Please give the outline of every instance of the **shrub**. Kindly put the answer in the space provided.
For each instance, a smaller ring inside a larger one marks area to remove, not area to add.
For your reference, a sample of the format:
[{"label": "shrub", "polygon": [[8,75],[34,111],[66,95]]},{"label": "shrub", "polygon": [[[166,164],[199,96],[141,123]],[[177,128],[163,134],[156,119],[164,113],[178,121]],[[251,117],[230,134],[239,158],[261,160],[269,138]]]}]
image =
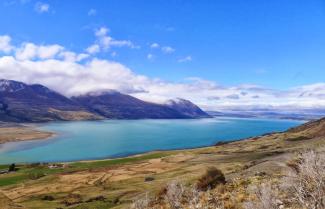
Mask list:
[{"label": "shrub", "polygon": [[54,197],[50,195],[46,195],[42,197],[41,200],[49,201],[53,201],[54,199]]},{"label": "shrub", "polygon": [[[289,204],[295,208],[321,209],[325,209],[325,153],[320,153],[312,150],[299,154],[298,158],[291,159],[287,164],[290,169],[290,172],[286,173],[284,178],[280,182],[281,187],[278,192],[278,188],[270,184],[259,184],[252,190],[251,194],[255,196],[255,200],[246,203],[245,206],[248,209],[275,209],[284,204],[280,199],[281,197],[285,203]],[[279,195],[280,192],[283,195]]]},{"label": "shrub", "polygon": [[166,189],[165,200],[168,205],[173,209],[181,209],[182,207],[182,203],[181,203],[185,190],[184,186],[179,182],[177,181],[173,181],[167,185]]},{"label": "shrub", "polygon": [[102,201],[103,201],[107,200],[106,199],[104,196],[100,195],[100,196],[93,197],[85,201],[86,202]]},{"label": "shrub", "polygon": [[148,195],[148,193],[146,193],[145,197],[141,198],[138,198],[136,201],[135,200],[131,206],[131,209],[149,209],[150,207],[150,203],[151,201]]},{"label": "shrub", "polygon": [[65,206],[69,206],[77,204],[82,203],[82,199],[81,195],[77,194],[69,194],[61,203],[65,205]]},{"label": "shrub", "polygon": [[319,153],[312,150],[307,152],[300,154],[295,166],[291,167],[292,168],[289,174],[285,177],[283,181],[284,187],[288,192],[287,193],[291,202],[299,205],[303,208],[321,209],[325,209],[325,153]]},{"label": "shrub", "polygon": [[154,179],[156,178],[152,177],[148,176],[150,177],[145,177],[145,182],[148,182],[156,180]]},{"label": "shrub", "polygon": [[278,209],[279,207],[282,203],[281,201],[277,199],[279,195],[278,196],[277,188],[273,186],[269,183],[265,184],[260,184],[256,186],[251,187],[250,189],[250,193],[255,196],[254,200],[253,201],[245,202],[243,206],[247,209]]},{"label": "shrub", "polygon": [[46,175],[42,172],[33,172],[28,174],[29,179],[34,180],[40,179],[41,178],[45,176]]},{"label": "shrub", "polygon": [[214,167],[209,167],[206,172],[198,181],[196,187],[201,191],[207,191],[208,189],[212,189],[216,187],[219,184],[225,184],[226,182],[225,177],[221,170],[218,169]]},{"label": "shrub", "polygon": [[8,172],[12,172],[17,170],[16,167],[16,165],[14,163],[10,165],[8,169]]}]

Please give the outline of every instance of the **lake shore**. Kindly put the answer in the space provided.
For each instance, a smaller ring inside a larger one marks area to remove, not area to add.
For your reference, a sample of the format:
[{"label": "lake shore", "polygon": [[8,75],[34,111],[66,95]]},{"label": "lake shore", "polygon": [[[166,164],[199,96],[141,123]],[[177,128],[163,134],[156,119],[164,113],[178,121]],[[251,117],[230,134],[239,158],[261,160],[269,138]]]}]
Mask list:
[{"label": "lake shore", "polygon": [[11,142],[25,141],[32,140],[45,140],[55,136],[56,134],[53,132],[39,130],[37,126],[33,125],[25,124],[1,124],[0,127],[0,145],[4,143]]},{"label": "lake shore", "polygon": [[[125,157],[153,151],[165,151],[189,149],[205,147],[213,145],[220,141],[238,140],[275,131],[283,131],[300,123],[291,121],[281,120],[250,119],[248,120],[232,118],[216,119],[182,120],[109,120],[98,122],[90,122],[86,121],[74,122],[67,122],[40,124],[23,124],[33,130],[33,134],[37,133],[36,138],[34,134],[29,135],[34,139],[38,139],[39,134],[44,134],[39,132],[53,132],[58,134],[55,138],[48,140],[31,141],[3,144],[2,148],[9,151],[0,153],[0,164],[20,163],[55,162],[66,162],[86,160],[94,160]],[[31,139],[24,135],[24,138],[11,138],[12,141],[25,140]],[[50,137],[54,133],[44,133],[46,137]],[[245,129],[253,126],[255,129]],[[9,135],[16,135],[15,131]]]}]

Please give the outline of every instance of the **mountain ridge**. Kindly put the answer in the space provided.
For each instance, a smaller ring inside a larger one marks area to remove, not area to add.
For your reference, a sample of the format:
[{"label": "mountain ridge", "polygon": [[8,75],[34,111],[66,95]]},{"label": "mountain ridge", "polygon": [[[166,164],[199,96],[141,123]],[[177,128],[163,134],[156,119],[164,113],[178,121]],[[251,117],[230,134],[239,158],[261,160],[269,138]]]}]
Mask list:
[{"label": "mountain ridge", "polygon": [[[42,122],[62,120],[88,120],[111,119],[144,119],[148,118],[155,119],[183,119],[207,117],[209,116],[198,107],[189,101],[188,102],[187,112],[181,110],[183,109],[176,106],[170,107],[167,105],[147,102],[114,90],[98,92],[90,92],[86,94],[69,98],[45,86],[38,84],[33,84],[29,85],[22,82],[11,80],[0,79],[0,121],[13,122]],[[195,108],[195,114],[189,114],[191,108]]]}]

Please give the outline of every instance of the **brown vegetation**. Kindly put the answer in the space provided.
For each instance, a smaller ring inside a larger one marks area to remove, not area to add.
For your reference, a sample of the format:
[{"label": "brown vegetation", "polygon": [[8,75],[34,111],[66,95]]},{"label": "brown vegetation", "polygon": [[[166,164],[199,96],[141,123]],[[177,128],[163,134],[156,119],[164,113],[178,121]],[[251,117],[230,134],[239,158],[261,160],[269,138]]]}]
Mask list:
[{"label": "brown vegetation", "polygon": [[[300,209],[325,209],[325,153],[312,150],[299,154],[299,160],[294,168],[283,175],[285,176],[279,178],[257,179],[253,183],[252,178],[245,181],[238,179],[232,182],[226,183],[222,177],[223,175],[221,171],[215,168],[209,168],[206,173],[198,181],[199,184],[203,183],[205,191],[200,190],[195,186],[186,186],[178,181],[172,181],[163,189],[164,193],[160,193],[164,198],[150,197],[147,192],[144,198],[139,199],[133,203],[132,208],[137,209],[150,208],[154,209],[158,208],[173,209],[270,209],[279,209],[283,208]],[[206,186],[213,182],[223,183],[216,188]],[[221,179],[217,181],[211,181],[211,179]],[[217,176],[220,178],[215,178]]]},{"label": "brown vegetation", "polygon": [[197,185],[196,185],[198,190],[205,191],[209,189],[213,189],[219,184],[225,184],[226,182],[225,177],[221,170],[218,169],[214,167],[209,167],[204,175],[198,180]]}]

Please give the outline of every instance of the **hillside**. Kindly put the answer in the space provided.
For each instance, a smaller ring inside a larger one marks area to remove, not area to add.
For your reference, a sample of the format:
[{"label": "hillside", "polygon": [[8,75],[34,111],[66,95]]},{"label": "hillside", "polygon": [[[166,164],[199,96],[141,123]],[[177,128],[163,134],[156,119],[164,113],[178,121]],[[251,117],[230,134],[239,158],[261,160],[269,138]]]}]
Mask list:
[{"label": "hillside", "polygon": [[9,80],[2,80],[0,82],[0,117],[2,121],[25,122],[39,122],[57,120],[86,120],[99,119],[102,117],[90,112],[85,108],[68,98],[44,86],[36,84],[32,85],[28,85],[21,82]]},{"label": "hillside", "polygon": [[194,118],[203,118],[212,117],[207,113],[205,112],[196,105],[189,101],[184,99],[178,98],[179,99],[171,100],[167,101],[166,106],[167,106],[189,117]]},{"label": "hillside", "polygon": [[296,134],[299,135],[304,136],[308,138],[325,137],[325,118],[321,118],[323,119],[315,120],[311,121],[304,124],[300,126],[292,128],[289,131],[288,129],[288,133]]},{"label": "hillside", "polygon": [[[120,119],[140,119],[144,118],[159,119],[180,119],[193,118],[208,117],[208,114],[203,111],[189,101],[188,100],[186,104],[182,104],[181,108],[179,104],[169,105],[164,105],[147,102],[141,100],[131,96],[120,93],[116,91],[108,91],[100,93],[91,93],[84,95],[71,98],[75,101],[100,115],[101,115],[107,118]],[[194,112],[189,110],[194,107],[195,108]]]}]

